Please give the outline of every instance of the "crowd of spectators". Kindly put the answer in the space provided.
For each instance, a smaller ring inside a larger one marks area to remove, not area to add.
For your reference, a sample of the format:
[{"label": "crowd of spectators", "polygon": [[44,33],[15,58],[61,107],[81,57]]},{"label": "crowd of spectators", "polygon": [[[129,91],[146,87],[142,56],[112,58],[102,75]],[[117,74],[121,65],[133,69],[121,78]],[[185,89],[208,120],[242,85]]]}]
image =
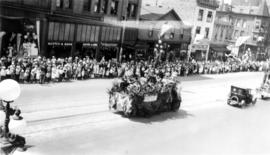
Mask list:
[{"label": "crowd of spectators", "polygon": [[229,61],[225,62],[218,61],[212,62],[200,62],[194,61],[186,62],[180,61],[159,63],[158,65],[153,61],[144,61],[136,62],[134,61],[119,63],[115,60],[105,61],[103,58],[101,61],[97,61],[88,57],[82,58],[77,57],[73,58],[54,58],[56,57],[49,58],[41,57],[33,58],[25,57],[27,58],[3,57],[0,60],[0,81],[6,79],[10,78],[22,83],[38,83],[42,84],[46,83],[88,79],[101,78],[112,78],[126,76],[134,76],[141,77],[150,74],[162,74],[165,76],[188,76],[196,74],[222,74],[232,72],[255,71],[262,71],[269,67],[269,63],[252,61],[246,62]]}]

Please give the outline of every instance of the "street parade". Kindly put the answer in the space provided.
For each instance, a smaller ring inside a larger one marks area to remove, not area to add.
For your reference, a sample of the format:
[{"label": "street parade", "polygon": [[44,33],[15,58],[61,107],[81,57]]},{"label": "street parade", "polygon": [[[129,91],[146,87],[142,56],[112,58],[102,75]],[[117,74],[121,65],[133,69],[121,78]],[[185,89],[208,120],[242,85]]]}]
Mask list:
[{"label": "street parade", "polygon": [[11,0],[0,0],[0,149],[1,155],[52,155],[71,154],[138,155],[185,154],[189,155],[218,154],[234,154],[238,155],[253,154],[270,154],[269,120],[270,96],[270,0],[178,0],[81,0],[81,2],[72,0],[17,1]]}]

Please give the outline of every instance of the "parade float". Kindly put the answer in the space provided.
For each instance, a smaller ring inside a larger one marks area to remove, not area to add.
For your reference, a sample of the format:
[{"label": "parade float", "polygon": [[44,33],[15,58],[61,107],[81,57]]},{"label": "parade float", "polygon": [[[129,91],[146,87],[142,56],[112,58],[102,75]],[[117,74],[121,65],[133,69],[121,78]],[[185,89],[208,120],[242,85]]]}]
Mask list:
[{"label": "parade float", "polygon": [[180,95],[181,88],[180,83],[175,80],[169,79],[162,79],[154,77],[144,78],[135,78],[127,77],[129,78],[124,78],[114,81],[112,88],[109,91],[109,108],[114,111],[121,113],[126,117],[137,117],[135,116],[143,117],[150,116],[159,113],[163,112],[176,111],[180,108],[181,102],[181,93]]}]

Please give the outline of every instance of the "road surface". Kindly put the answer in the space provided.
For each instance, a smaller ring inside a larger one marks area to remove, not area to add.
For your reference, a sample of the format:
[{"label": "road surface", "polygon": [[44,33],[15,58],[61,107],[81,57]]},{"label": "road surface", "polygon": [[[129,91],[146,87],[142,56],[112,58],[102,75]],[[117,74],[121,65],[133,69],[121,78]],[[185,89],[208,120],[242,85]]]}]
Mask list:
[{"label": "road surface", "polygon": [[107,91],[110,87],[113,80],[92,80],[44,85],[22,85],[22,94],[15,104],[22,109],[22,114],[27,122],[27,126],[13,129],[12,131],[19,133],[26,137],[28,148],[27,152],[15,152],[15,154],[44,155],[58,155],[65,154],[78,155],[82,154],[101,155],[149,155],[170,154],[174,155],[185,154],[189,155],[222,154],[270,154],[270,101],[265,101],[259,100],[255,106],[242,109],[235,108],[227,105],[226,102],[230,89],[231,84],[243,87],[256,88],[262,83],[263,73],[231,73],[233,74],[195,76],[182,78],[182,93],[183,101],[180,110],[174,113],[166,113],[148,118],[139,118],[127,119],[118,114],[113,113],[108,110],[108,98]]}]

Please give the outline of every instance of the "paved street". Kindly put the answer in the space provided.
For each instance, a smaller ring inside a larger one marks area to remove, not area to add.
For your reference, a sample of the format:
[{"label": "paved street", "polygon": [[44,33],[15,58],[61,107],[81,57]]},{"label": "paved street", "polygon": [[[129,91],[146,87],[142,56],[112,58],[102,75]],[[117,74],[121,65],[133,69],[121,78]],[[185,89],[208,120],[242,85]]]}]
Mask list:
[{"label": "paved street", "polygon": [[27,126],[17,129],[12,130],[26,137],[29,148],[25,153],[16,152],[15,154],[55,155],[64,154],[98,154],[102,155],[109,154],[121,155],[123,154],[134,155],[143,154],[147,155],[151,154],[155,155],[160,154],[215,154],[270,154],[270,138],[269,134],[270,128],[270,112],[270,102],[259,100],[255,106],[250,107],[243,109],[234,108],[227,105],[226,101],[232,84],[239,86],[254,88],[258,87],[262,81],[263,73],[234,73],[222,75],[208,75],[182,78],[182,93],[183,101],[179,112],[173,113],[166,113],[148,118],[127,119],[118,114],[113,113],[108,110],[108,100],[107,89],[112,85],[112,80],[93,80],[43,85],[22,85],[22,92],[21,97],[15,102],[22,110],[22,114],[27,122]]}]

